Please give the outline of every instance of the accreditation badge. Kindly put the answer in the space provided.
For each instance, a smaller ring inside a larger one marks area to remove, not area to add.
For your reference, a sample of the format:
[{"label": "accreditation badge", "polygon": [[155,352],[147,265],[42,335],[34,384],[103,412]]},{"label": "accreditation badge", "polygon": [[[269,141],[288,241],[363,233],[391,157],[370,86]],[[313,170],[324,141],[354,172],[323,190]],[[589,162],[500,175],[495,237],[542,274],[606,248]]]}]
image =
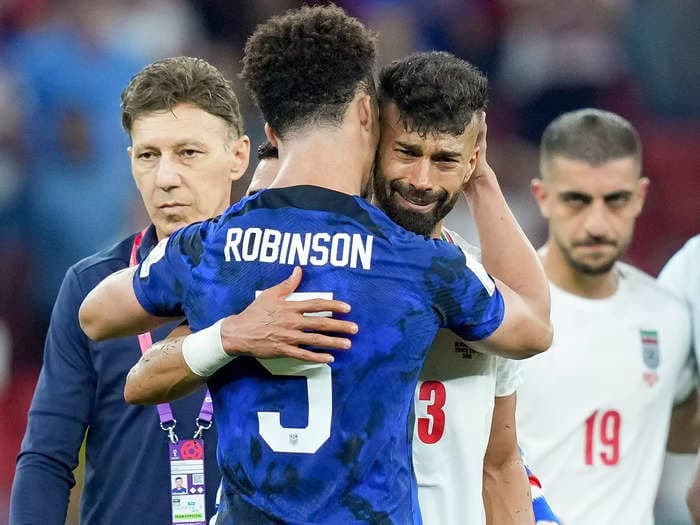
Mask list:
[{"label": "accreditation badge", "polygon": [[206,525],[205,494],[204,463],[204,443],[202,439],[191,439],[169,444],[171,483],[171,493],[172,525]]}]

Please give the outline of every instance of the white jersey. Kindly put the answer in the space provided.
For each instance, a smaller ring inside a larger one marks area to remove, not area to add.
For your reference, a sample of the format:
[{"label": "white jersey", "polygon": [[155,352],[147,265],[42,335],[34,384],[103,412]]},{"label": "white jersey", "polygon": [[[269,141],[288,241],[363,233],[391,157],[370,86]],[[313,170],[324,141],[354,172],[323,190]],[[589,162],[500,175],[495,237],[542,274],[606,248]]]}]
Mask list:
[{"label": "white jersey", "polygon": [[663,287],[672,291],[688,303],[691,310],[696,362],[700,363],[700,234],[690,239],[670,260],[665,266],[659,276],[659,282]]},{"label": "white jersey", "polygon": [[[428,354],[415,395],[415,422],[413,444],[413,464],[419,488],[418,492],[422,518],[425,525],[477,525],[485,523],[482,495],[483,461],[489,438],[495,397],[507,396],[515,392],[520,382],[520,362],[473,352],[466,342],[448,330],[440,330]],[[473,256],[476,250],[450,231],[452,239],[468,256]]]},{"label": "white jersey", "polygon": [[[700,360],[699,356],[700,352],[700,234],[690,239],[670,260],[665,266],[659,276],[658,281],[662,286],[670,290],[689,303],[692,320],[696,366]],[[667,519],[670,523],[691,523],[685,500],[686,492],[684,488],[689,486],[696,468],[697,458],[690,454],[677,454],[667,453],[656,503],[656,512],[657,520]]]},{"label": "white jersey", "polygon": [[525,380],[518,392],[517,424],[519,440],[547,490],[548,501],[563,523],[579,525],[633,524],[648,525],[653,523],[653,505],[660,477],[674,395],[678,389],[689,393],[687,385],[678,385],[684,367],[690,366],[690,322],[688,310],[674,295],[663,289],[649,276],[626,264],[618,263],[619,287],[610,298],[592,300],[573,295],[551,285],[554,343],[548,351],[524,362]]}]

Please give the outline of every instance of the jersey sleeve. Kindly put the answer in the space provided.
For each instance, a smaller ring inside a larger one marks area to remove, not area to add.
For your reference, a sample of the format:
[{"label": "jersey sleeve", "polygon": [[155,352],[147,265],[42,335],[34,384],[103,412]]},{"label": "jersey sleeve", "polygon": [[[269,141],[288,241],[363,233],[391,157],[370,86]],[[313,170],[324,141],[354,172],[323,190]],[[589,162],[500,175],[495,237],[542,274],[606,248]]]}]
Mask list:
[{"label": "jersey sleeve", "polygon": [[[691,249],[694,239],[690,241],[669,260],[664,267],[658,277],[658,282],[665,288],[672,292],[678,297],[687,300],[688,283],[691,279],[690,270],[691,268],[689,258],[692,253]],[[700,238],[697,238],[696,244],[700,244]],[[700,249],[697,249],[697,255],[700,255]]]},{"label": "jersey sleeve", "polygon": [[496,374],[495,397],[505,397],[515,393],[523,381],[523,364],[520,360],[515,360],[499,357],[495,357],[498,361]]},{"label": "jersey sleeve", "polygon": [[688,398],[698,386],[698,373],[697,364],[694,355],[691,353],[683,367],[680,371],[676,382],[674,394],[674,406],[681,403],[688,399]]},{"label": "jersey sleeve", "polygon": [[16,474],[13,482],[10,509],[10,524],[41,523],[47,525],[60,525],[64,523],[71,489],[75,483],[73,472],[78,463],[78,455],[85,432],[91,418],[97,383],[87,338],[78,325],[78,309],[88,290],[82,290],[75,271],[70,268],[64,280],[55,303],[45,343],[44,360],[35,392],[29,411],[27,427],[17,461]]},{"label": "jersey sleeve", "polygon": [[429,271],[433,276],[433,292],[434,307],[441,317],[442,326],[450,329],[466,340],[481,340],[492,334],[500,325],[504,316],[504,301],[493,280],[478,260],[472,255],[444,242],[437,241],[439,255],[433,257]]},{"label": "jersey sleeve", "polygon": [[658,278],[659,284],[673,293],[686,304],[689,309],[691,317],[691,328],[694,340],[691,355],[680,372],[674,394],[674,404],[681,403],[688,398],[694,389],[698,387],[698,359],[700,337],[698,332],[700,328],[695,320],[700,319],[698,312],[700,305],[695,295],[700,289],[700,274],[697,270],[697,261],[700,256],[700,236],[696,236],[688,241],[667,263],[662,270]]},{"label": "jersey sleeve", "polygon": [[176,231],[168,238],[160,241],[139,265],[133,279],[133,286],[136,297],[143,308],[152,315],[161,316],[176,316],[183,315],[183,309],[187,292],[192,279],[192,274],[199,263],[203,250],[203,239],[207,223],[196,223]]}]

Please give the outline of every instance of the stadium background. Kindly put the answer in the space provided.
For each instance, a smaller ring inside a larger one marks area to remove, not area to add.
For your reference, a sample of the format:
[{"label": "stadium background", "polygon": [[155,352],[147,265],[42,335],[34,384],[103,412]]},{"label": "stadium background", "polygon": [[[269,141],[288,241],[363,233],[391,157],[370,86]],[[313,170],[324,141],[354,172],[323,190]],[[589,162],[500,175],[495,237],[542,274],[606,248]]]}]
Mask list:
[{"label": "stadium background", "polygon": [[[132,74],[155,58],[180,54],[202,56],[221,68],[236,83],[252,144],[260,144],[262,124],[237,78],[242,47],[255,24],[300,2],[287,0],[0,0],[0,311],[0,524],[5,522],[15,457],[26,422],[26,415],[41,361],[43,340],[52,304],[66,268],[72,263],[145,224],[145,216],[128,169],[127,138],[120,128],[118,96]],[[545,125],[560,112],[590,105],[612,110],[630,119],[640,130],[644,147],[644,170],[653,182],[628,260],[654,275],[687,238],[700,231],[700,179],[697,172],[700,161],[700,3],[692,0],[665,2],[650,0],[404,0],[349,0],[336,2],[378,31],[381,63],[419,49],[446,49],[478,65],[490,77],[489,153],[511,205],[534,244],[541,244],[547,231],[529,193],[529,180],[538,173],[536,142]],[[659,524],[684,523],[682,503],[661,499]],[[670,476],[669,486],[679,487],[692,463],[685,458]],[[449,222],[456,229],[472,236],[463,206]]]}]

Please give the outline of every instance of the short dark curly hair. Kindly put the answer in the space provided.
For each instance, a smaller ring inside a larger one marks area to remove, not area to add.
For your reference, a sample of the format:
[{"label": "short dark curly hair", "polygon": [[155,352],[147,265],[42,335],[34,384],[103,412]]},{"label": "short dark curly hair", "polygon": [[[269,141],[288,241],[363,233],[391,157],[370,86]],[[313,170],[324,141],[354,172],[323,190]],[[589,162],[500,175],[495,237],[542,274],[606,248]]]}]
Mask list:
[{"label": "short dark curly hair", "polygon": [[268,141],[266,141],[258,146],[257,151],[257,157],[258,161],[272,158],[276,159],[279,157],[278,148]]},{"label": "short dark curly hair", "polygon": [[583,161],[593,166],[597,166],[609,161],[632,156],[641,162],[642,148],[639,134],[631,123],[615,113],[592,108],[586,108],[562,114],[549,124],[542,135],[540,146],[541,159],[546,160],[558,155],[571,159]]},{"label": "short dark curly hair", "polygon": [[430,133],[445,133],[457,136],[462,134],[471,120],[475,112],[485,111],[488,101],[488,82],[485,76],[473,65],[447,52],[432,51],[416,53],[394,61],[381,71],[379,77],[379,93],[380,103],[394,102],[398,108],[400,116],[407,131],[414,131],[424,136]]},{"label": "short dark curly hair", "polygon": [[215,66],[200,58],[182,56],[163,59],[152,63],[133,76],[130,82],[121,95],[122,126],[130,134],[134,120],[144,113],[163,110],[170,110],[179,103],[190,103],[213,115],[221,118],[227,122],[234,134],[238,137],[243,134],[243,119],[240,112],[238,99],[231,84]]},{"label": "short dark curly hair", "polygon": [[284,136],[287,132],[320,123],[338,126],[342,123],[346,109],[360,87],[374,97],[375,89],[374,75],[376,51],[376,40],[374,34],[355,18],[349,16],[340,8],[334,5],[312,7],[306,6],[292,10],[281,16],[274,17],[259,25],[246,43],[243,59],[242,77],[252,98],[261,111],[265,120],[279,136]]}]

